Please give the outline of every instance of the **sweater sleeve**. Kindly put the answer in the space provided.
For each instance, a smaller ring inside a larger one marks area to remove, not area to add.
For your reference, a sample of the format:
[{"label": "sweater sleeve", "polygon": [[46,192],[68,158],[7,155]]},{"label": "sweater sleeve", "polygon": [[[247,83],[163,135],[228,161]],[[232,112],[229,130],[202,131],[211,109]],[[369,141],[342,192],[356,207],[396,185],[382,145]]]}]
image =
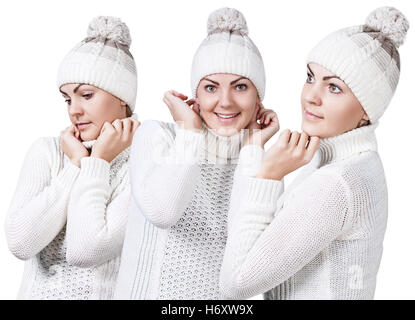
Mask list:
[{"label": "sweater sleeve", "polygon": [[342,177],[335,174],[321,174],[315,173],[307,179],[295,190],[290,193],[281,208],[277,201],[281,186],[281,182],[272,180],[249,178],[246,182],[247,196],[241,205],[237,209],[226,247],[220,278],[220,286],[222,294],[225,298],[244,299],[267,291],[282,283],[300,270],[342,233],[347,224],[351,219],[349,190]]},{"label": "sweater sleeve", "polygon": [[12,253],[20,259],[25,260],[36,255],[53,240],[65,225],[67,206],[71,188],[79,173],[79,168],[70,162],[53,178],[52,173],[52,166],[58,166],[59,161],[56,157],[59,152],[51,139],[41,138],[32,145],[25,158],[16,189],[6,217],[5,228],[8,245]]},{"label": "sweater sleeve", "polygon": [[181,216],[191,200],[196,185],[200,178],[200,172],[197,162],[201,142],[203,138],[202,134],[177,127],[175,137],[157,121],[145,121],[135,133],[131,149],[130,164],[131,189],[133,198],[137,205],[148,220],[158,228],[167,228],[175,224]]},{"label": "sweater sleeve", "polygon": [[[130,196],[130,191],[129,182],[125,180],[115,189],[110,186],[110,163],[102,159],[91,157],[85,157],[81,159],[81,168],[79,176],[73,187],[68,207],[67,230],[67,247],[66,258],[68,263],[80,267],[94,267],[113,259],[121,254],[122,247],[128,213],[128,208]],[[129,180],[127,174],[124,179]]]}]

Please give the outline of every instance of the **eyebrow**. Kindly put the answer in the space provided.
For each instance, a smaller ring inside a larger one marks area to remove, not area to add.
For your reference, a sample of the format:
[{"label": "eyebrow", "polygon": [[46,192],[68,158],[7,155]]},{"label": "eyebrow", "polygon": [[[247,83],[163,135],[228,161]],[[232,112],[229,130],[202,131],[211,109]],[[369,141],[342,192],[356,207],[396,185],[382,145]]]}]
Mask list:
[{"label": "eyebrow", "polygon": [[[322,78],[324,82],[325,81],[333,78],[339,79],[339,80],[343,81],[343,80],[339,78],[339,77],[335,75],[330,75],[332,76],[326,76]],[[307,66],[308,70],[312,75],[313,77],[314,75],[314,74],[308,64]]]},{"label": "eyebrow", "polygon": [[239,80],[246,79],[248,78],[242,76],[242,77],[239,78],[235,80],[230,83],[232,85],[239,81]]},{"label": "eyebrow", "polygon": [[[73,93],[74,93],[78,92],[76,91],[82,86],[87,84],[81,83],[83,84],[80,84],[76,87],[73,89]],[[63,94],[67,96],[69,96],[68,94],[60,89],[58,90]]]},{"label": "eyebrow", "polygon": [[[247,79],[247,78],[242,76],[242,77],[237,78],[239,79],[233,80],[230,84],[232,85],[239,81],[243,79]],[[214,84],[219,86],[220,85],[219,83],[208,78],[204,78],[201,80],[206,80],[211,82],[214,83]]]},{"label": "eyebrow", "polygon": [[206,80],[211,82],[215,84],[215,85],[219,85],[219,83],[208,78],[204,78],[201,80]]}]

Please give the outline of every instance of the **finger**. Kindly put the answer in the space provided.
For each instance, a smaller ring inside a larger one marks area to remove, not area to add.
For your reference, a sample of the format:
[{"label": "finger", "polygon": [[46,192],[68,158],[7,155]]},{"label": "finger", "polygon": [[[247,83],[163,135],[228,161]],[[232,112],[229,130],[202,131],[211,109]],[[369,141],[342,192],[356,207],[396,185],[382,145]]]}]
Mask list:
[{"label": "finger", "polygon": [[113,128],[111,124],[109,122],[105,121],[101,128],[100,133],[101,135],[104,131],[109,130],[112,128]]},{"label": "finger", "polygon": [[195,103],[195,99],[191,99],[187,101],[186,100],[186,104],[189,106],[191,106]]},{"label": "finger", "polygon": [[289,141],[289,145],[294,146],[292,147],[297,146],[300,136],[300,133],[296,131],[295,131],[293,132],[292,133]]},{"label": "finger", "polygon": [[261,109],[258,111],[257,118],[259,121],[259,123],[263,123],[264,117],[266,113],[266,110],[265,109]]},{"label": "finger", "polygon": [[183,100],[185,100],[189,98],[185,95],[174,90],[171,90],[172,95],[173,95]]},{"label": "finger", "polygon": [[291,131],[288,129],[286,129],[282,131],[278,139],[278,141],[284,143],[284,144],[288,144],[289,141],[291,136]]},{"label": "finger", "polygon": [[112,126],[114,127],[116,131],[121,132],[122,132],[123,128],[123,123],[120,119],[116,119],[116,120],[112,122]]},{"label": "finger", "polygon": [[135,133],[135,132],[141,124],[139,121],[135,120],[133,123],[132,130],[133,133]]},{"label": "finger", "polygon": [[131,134],[132,130],[131,131],[132,125],[132,121],[129,119],[123,119],[122,122],[123,131],[123,135],[127,135],[127,136]]},{"label": "finger", "polygon": [[302,132],[300,136],[299,142],[298,143],[298,147],[302,149],[305,149],[306,147],[306,145],[309,139],[309,136],[304,132]]},{"label": "finger", "polygon": [[279,128],[279,125],[269,125],[263,129],[261,131],[265,140],[268,141],[274,134],[278,132]]},{"label": "finger", "polygon": [[268,112],[267,112],[265,116],[265,125],[268,125],[271,121],[272,117],[276,114],[272,111]]},{"label": "finger", "polygon": [[311,160],[318,149],[319,148],[320,140],[318,137],[313,136],[312,138],[311,136],[306,150],[306,158],[309,162]]},{"label": "finger", "polygon": [[309,142],[307,148],[307,150],[314,154],[318,148],[319,146],[320,141],[319,137],[313,136],[311,138],[310,136]]}]

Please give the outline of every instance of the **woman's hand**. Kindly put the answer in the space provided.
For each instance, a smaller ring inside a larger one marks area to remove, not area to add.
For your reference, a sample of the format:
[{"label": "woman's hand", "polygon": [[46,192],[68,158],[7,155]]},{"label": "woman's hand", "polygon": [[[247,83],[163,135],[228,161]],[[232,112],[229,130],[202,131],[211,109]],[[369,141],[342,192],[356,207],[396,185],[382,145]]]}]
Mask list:
[{"label": "woman's hand", "polygon": [[89,152],[81,142],[79,137],[80,135],[79,130],[73,124],[62,131],[60,135],[60,146],[65,155],[69,158],[72,163],[79,167],[81,166],[80,162],[81,158],[89,156]]},{"label": "woman's hand", "polygon": [[140,126],[140,122],[132,118],[127,118],[123,119],[118,119],[111,123],[105,122],[101,130],[100,134],[92,148],[91,157],[100,158],[107,161],[107,162],[111,162],[115,157],[125,149],[131,145],[135,130]]},{"label": "woman's hand", "polygon": [[306,133],[292,132],[286,128],[280,135],[277,141],[266,153],[261,164],[260,170],[257,175],[257,178],[277,180],[281,180],[286,175],[292,172],[310,162],[318,148],[320,141],[319,137],[309,137]]},{"label": "woman's hand", "polygon": [[254,144],[264,148],[265,143],[279,130],[279,123],[277,115],[273,110],[269,109],[265,109],[261,103],[256,108],[256,109],[250,123],[247,128],[249,131],[248,137],[245,141],[245,145]]},{"label": "woman's hand", "polygon": [[[202,126],[202,120],[200,116],[200,111],[199,107],[195,104],[195,100],[193,99],[185,101],[188,97],[182,94],[172,90],[168,91],[164,94],[163,100],[167,105],[174,120],[177,124],[183,128],[195,131],[199,131]],[[193,109],[189,106],[193,105]]]}]

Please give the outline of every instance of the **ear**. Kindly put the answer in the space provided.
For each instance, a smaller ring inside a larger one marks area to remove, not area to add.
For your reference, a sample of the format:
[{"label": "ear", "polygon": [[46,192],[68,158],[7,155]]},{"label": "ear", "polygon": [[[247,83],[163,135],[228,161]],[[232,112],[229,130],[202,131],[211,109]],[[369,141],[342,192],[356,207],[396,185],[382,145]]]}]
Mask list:
[{"label": "ear", "polygon": [[120,105],[122,106],[126,106],[127,105],[126,102],[125,102],[121,100],[120,101]]}]

